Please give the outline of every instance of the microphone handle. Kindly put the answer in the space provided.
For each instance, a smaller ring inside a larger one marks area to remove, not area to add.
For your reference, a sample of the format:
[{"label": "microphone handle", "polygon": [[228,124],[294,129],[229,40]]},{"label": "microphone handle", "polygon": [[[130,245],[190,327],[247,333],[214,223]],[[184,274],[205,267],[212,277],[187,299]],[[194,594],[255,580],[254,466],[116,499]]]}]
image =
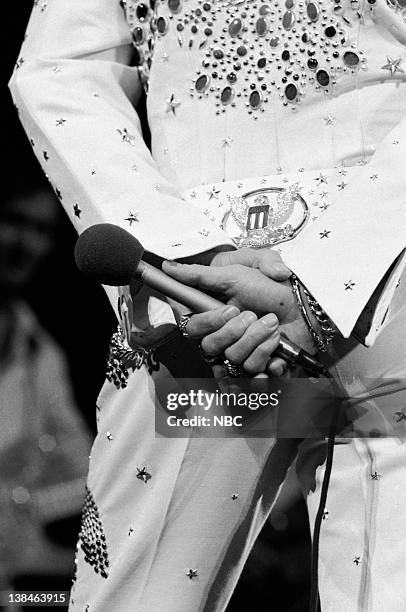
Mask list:
[{"label": "microphone handle", "polygon": [[[195,288],[183,284],[164,273],[163,271],[141,260],[136,270],[135,275],[139,278],[147,285],[157,290],[167,296],[189,307],[193,311],[197,313],[205,312],[223,307],[224,303],[217,299],[210,296]],[[316,375],[322,374],[326,375],[326,367],[308,353],[286,338],[281,337],[279,346],[273,354],[282,358],[291,363],[299,364]]]},{"label": "microphone handle", "polygon": [[166,274],[161,270],[141,260],[136,271],[136,276],[140,278],[145,284],[157,290],[167,296],[189,307],[193,312],[200,313],[224,307],[224,303],[217,299],[207,295],[199,290],[179,282]]}]

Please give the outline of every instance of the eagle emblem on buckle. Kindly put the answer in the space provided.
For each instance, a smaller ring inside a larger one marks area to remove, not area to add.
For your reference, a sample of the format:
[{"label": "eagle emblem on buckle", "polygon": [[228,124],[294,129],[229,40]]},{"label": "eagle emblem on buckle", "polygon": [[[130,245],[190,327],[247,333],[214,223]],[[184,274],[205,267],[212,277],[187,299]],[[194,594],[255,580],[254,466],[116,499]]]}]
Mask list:
[{"label": "eagle emblem on buckle", "polygon": [[309,216],[309,208],[300,193],[301,188],[298,182],[286,188],[274,187],[261,188],[238,196],[228,195],[228,203],[221,222],[221,228],[228,233],[238,247],[262,248],[268,246],[273,246],[292,239],[299,233],[304,226]]}]

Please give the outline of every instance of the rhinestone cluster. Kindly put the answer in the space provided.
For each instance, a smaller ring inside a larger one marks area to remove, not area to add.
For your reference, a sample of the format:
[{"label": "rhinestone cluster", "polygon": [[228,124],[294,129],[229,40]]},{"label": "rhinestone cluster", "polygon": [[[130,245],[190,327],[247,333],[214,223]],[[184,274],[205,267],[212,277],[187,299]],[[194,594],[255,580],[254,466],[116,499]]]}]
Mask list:
[{"label": "rhinestone cluster", "polygon": [[125,12],[127,21],[130,25],[134,49],[134,54],[132,61],[138,68],[141,80],[146,91],[148,90],[148,82],[149,72],[151,67],[155,40],[155,34],[157,30],[156,0],[149,0],[149,2],[135,2],[132,0],[121,0],[121,5]]},{"label": "rhinestone cluster", "polygon": [[[406,0],[386,0],[387,5],[391,8],[397,13],[401,13],[403,19],[406,23]],[[372,5],[376,3],[376,0],[368,0],[368,2]]]},{"label": "rhinestone cluster", "polygon": [[[199,0],[189,4],[180,0],[167,0],[151,5],[127,0],[127,18],[131,27],[139,67],[145,82],[151,67],[154,45],[157,37],[163,37],[170,31],[177,36],[179,46],[185,49],[198,49],[201,63],[191,86],[190,95],[199,98],[214,96],[217,113],[226,112],[227,108],[236,106],[239,100],[245,104],[249,113],[257,115],[259,110],[263,112],[275,91],[284,105],[295,107],[303,98],[308,88],[329,94],[342,74],[353,74],[367,67],[364,54],[350,38],[348,34],[353,23],[363,23],[366,13],[360,9],[361,3],[357,0],[285,0],[270,4],[266,0],[218,1]],[[368,10],[372,10],[372,3],[368,3]]]},{"label": "rhinestone cluster", "polygon": [[108,359],[106,369],[106,377],[108,381],[113,383],[118,389],[127,387],[129,375],[129,370],[134,371],[146,365],[150,374],[159,369],[159,362],[157,361],[153,350],[141,348],[133,349],[128,346],[125,340],[120,325],[117,331],[113,334],[110,342]]},{"label": "rhinestone cluster", "polygon": [[104,578],[108,578],[108,572],[109,562],[106,538],[103,529],[98,509],[92,494],[88,488],[86,488],[86,495],[82,515],[81,530],[79,536],[80,545],[84,555],[85,561],[91,565],[96,573],[100,574]]}]

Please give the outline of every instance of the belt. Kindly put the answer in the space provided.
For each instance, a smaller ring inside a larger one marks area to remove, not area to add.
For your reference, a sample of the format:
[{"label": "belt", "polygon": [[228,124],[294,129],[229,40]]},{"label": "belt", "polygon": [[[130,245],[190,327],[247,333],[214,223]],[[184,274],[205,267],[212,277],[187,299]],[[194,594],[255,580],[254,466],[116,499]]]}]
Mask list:
[{"label": "belt", "polygon": [[201,209],[208,219],[226,232],[238,247],[259,248],[273,246],[293,240],[304,228],[320,217],[327,208],[333,204],[338,192],[347,185],[356,168],[348,166],[345,170],[345,182],[335,168],[307,171],[301,170],[288,174],[261,176],[223,182],[205,184],[183,191],[182,198]]}]

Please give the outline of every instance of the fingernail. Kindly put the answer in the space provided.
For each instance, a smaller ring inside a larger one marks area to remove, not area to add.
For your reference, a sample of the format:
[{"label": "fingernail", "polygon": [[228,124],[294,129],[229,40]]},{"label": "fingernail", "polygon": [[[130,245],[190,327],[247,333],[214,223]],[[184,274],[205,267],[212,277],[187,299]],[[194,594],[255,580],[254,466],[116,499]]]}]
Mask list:
[{"label": "fingernail", "polygon": [[242,319],[244,323],[250,324],[256,321],[257,319],[256,315],[254,313],[250,312],[247,312],[243,314],[243,318]]},{"label": "fingernail", "polygon": [[234,317],[238,315],[240,311],[239,310],[236,306],[228,306],[224,309],[223,314],[223,318],[226,322],[227,321]]},{"label": "fingernail", "polygon": [[288,371],[289,367],[288,363],[285,362],[281,367],[282,373],[282,375],[286,373]]},{"label": "fingernail", "polygon": [[165,260],[167,265],[172,266],[170,267],[175,267],[180,265],[179,263],[173,260]]},{"label": "fingernail", "polygon": [[267,327],[267,329],[272,330],[276,329],[278,326],[278,321],[274,314],[268,314],[270,315],[266,315],[260,319],[263,325]]},{"label": "fingernail", "polygon": [[273,267],[275,271],[280,273],[284,273],[284,274],[289,272],[290,274],[290,269],[285,265],[282,263],[275,263],[274,262]]}]

